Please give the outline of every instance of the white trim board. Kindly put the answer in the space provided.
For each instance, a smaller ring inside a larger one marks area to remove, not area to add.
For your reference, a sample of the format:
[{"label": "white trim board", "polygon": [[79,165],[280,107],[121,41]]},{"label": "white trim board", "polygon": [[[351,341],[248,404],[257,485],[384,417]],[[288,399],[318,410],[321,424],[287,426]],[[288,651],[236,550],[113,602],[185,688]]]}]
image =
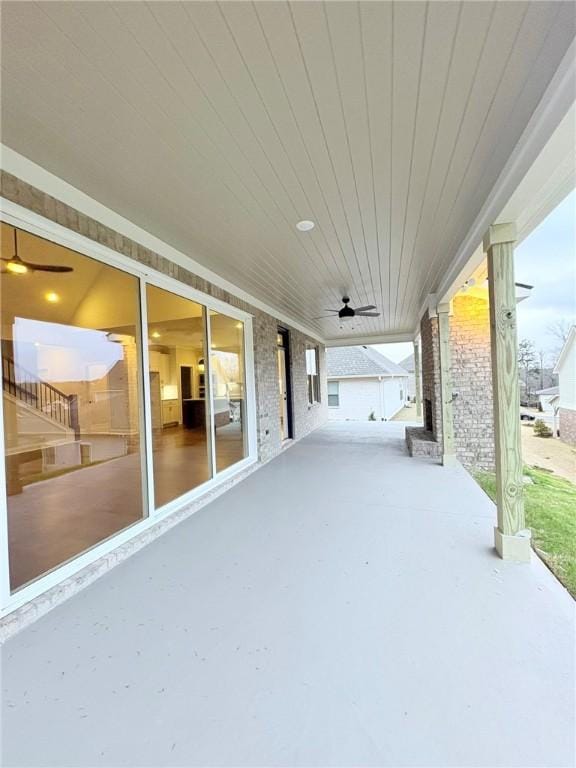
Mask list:
[{"label": "white trim board", "polygon": [[0,143],[0,167],[7,172],[119,233],[175,263],[201,278],[206,280],[223,289],[240,299],[265,312],[281,322],[324,344],[324,339],[316,332],[239,288],[224,278],[202,265],[192,256],[188,256],[104,205],[5,145]]}]

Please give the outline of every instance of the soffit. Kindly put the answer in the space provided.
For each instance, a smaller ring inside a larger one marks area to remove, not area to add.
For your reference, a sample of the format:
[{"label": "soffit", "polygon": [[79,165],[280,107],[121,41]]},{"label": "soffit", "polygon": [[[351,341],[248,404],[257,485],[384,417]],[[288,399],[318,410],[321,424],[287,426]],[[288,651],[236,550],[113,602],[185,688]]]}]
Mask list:
[{"label": "soffit", "polygon": [[[407,333],[416,326],[422,297],[434,292],[518,140],[574,36],[574,6],[570,3],[527,2],[281,3],[164,3],[4,2],[2,23],[3,140],[7,145],[260,299],[329,339]],[[337,307],[344,292],[351,296],[353,305],[375,303],[383,315],[340,328],[337,319],[315,320],[325,307]],[[317,222],[313,232],[299,234],[294,224],[305,217]]]}]

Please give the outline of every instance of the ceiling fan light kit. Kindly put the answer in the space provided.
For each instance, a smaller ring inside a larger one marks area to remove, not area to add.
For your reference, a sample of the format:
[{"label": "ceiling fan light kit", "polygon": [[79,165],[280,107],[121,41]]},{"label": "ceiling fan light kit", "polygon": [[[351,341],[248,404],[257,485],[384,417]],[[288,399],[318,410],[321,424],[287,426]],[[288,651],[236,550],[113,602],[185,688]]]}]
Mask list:
[{"label": "ceiling fan light kit", "polygon": [[31,272],[40,271],[58,273],[66,273],[74,271],[72,267],[67,266],[44,264],[37,264],[25,261],[21,259],[18,253],[18,230],[14,227],[14,255],[9,259],[2,258],[1,260],[6,264],[5,272],[16,275],[22,275]]}]

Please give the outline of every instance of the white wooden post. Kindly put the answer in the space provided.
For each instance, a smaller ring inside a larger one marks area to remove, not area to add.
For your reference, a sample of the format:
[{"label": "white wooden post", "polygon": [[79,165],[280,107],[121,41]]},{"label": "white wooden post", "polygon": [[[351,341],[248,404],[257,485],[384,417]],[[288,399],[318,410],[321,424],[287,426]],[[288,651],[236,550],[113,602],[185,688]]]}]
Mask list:
[{"label": "white wooden post", "polygon": [[484,238],[484,247],[488,261],[492,373],[495,432],[497,507],[498,525],[495,529],[495,548],[502,558],[523,561],[530,561],[530,531],[525,529],[523,494],[523,466],[521,449],[519,388],[517,350],[516,306],[514,270],[514,243],[516,239],[516,228],[514,224],[498,224],[490,227]]},{"label": "white wooden post", "polygon": [[416,414],[419,419],[422,415],[421,381],[420,374],[420,344],[418,340],[414,340],[413,344],[414,354],[414,366],[415,388]]},{"label": "white wooden post", "polygon": [[456,461],[453,422],[453,397],[451,375],[450,336],[449,316],[450,304],[439,304],[437,309],[439,340],[440,368],[440,385],[442,428],[442,464],[446,466],[454,465]]}]

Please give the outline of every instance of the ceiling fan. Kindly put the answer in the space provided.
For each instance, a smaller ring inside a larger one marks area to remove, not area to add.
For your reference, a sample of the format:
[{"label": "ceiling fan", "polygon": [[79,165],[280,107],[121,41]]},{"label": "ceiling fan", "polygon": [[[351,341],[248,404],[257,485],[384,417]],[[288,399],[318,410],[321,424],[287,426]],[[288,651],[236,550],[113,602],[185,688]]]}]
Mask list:
[{"label": "ceiling fan", "polygon": [[320,316],[312,319],[321,319],[339,316],[340,321],[350,320],[355,317],[380,317],[380,312],[372,312],[377,308],[373,305],[370,305],[359,307],[355,309],[349,306],[350,298],[345,295],[342,299],[344,306],[340,309],[329,309],[323,310],[336,314]]},{"label": "ceiling fan", "polygon": [[5,262],[5,273],[18,274],[25,274],[29,272],[42,271],[56,273],[63,273],[72,272],[74,268],[67,266],[45,264],[36,264],[22,260],[18,254],[18,240],[17,236],[18,230],[14,227],[14,254],[10,259],[2,258],[1,261]]}]

